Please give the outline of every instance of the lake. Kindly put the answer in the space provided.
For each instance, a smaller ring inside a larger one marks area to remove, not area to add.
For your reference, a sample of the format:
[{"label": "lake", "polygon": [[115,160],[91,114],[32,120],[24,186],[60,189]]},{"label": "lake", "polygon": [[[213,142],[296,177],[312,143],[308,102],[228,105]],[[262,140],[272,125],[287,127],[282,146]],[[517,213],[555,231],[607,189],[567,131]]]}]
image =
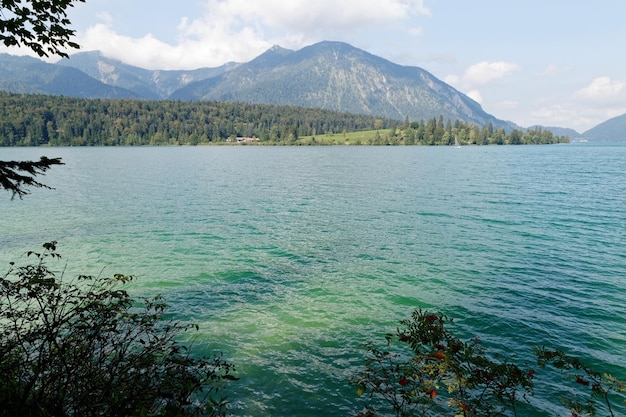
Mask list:
[{"label": "lake", "polygon": [[[362,342],[380,341],[417,307],[441,311],[455,318],[454,330],[465,339],[478,335],[492,351],[512,355],[518,364],[533,366],[532,347],[543,345],[562,349],[622,378],[626,376],[626,145],[569,144],[548,146],[428,147],[282,147],[1,148],[1,160],[62,157],[66,165],[54,167],[42,180],[56,190],[34,190],[31,195],[11,201],[7,192],[0,201],[0,265],[6,269],[9,262],[53,239],[67,264],[67,274],[132,274],[138,278],[131,291],[140,295],[163,295],[177,318],[200,324],[200,334],[194,345],[206,353],[220,352],[237,365],[238,382],[233,384],[233,412],[240,416],[348,416],[355,410],[356,394],[348,379],[363,362]],[[564,389],[554,380],[538,378],[537,394],[527,412],[533,416],[565,414],[554,395]]]}]

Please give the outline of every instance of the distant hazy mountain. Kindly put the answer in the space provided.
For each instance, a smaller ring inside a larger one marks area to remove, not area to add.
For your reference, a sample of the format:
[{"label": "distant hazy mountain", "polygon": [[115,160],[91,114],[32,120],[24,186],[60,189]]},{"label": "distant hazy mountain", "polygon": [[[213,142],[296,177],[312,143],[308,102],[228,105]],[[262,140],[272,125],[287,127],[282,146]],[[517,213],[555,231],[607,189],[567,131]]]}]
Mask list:
[{"label": "distant hazy mountain", "polygon": [[583,133],[582,136],[590,141],[600,141],[607,142],[626,141],[626,114],[612,118]]},{"label": "distant hazy mountain", "polygon": [[237,66],[234,62],[215,68],[205,68],[193,70],[149,70],[125,64],[121,61],[105,57],[98,51],[73,54],[70,59],[65,59],[58,62],[59,65],[76,68],[95,79],[109,85],[123,88],[136,94],[142,98],[155,100],[166,99],[175,91],[193,82],[218,76]]},{"label": "distant hazy mountain", "polygon": [[76,69],[47,63],[31,57],[21,57],[4,54],[0,54],[0,90],[16,93],[33,94],[63,95],[81,98],[99,97],[104,98],[140,98],[141,96],[115,86],[108,85],[93,78],[81,71]]},{"label": "distant hazy mountain", "polygon": [[291,51],[275,46],[252,61],[242,64],[218,77],[190,84],[172,94],[172,98],[183,100],[224,100],[312,107],[362,114],[383,116],[403,121],[407,116],[412,121],[432,118],[443,114],[444,119],[461,120],[482,125],[492,122],[496,127],[513,126],[486,113],[479,104],[421,68],[400,66],[344,43],[336,42],[322,42],[296,51]]}]

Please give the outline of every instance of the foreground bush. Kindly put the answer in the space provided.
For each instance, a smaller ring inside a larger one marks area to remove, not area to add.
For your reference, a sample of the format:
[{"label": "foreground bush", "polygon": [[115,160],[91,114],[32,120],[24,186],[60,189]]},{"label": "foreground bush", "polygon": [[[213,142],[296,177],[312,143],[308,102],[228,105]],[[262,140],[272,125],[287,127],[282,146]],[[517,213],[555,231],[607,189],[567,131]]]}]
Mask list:
[{"label": "foreground bush", "polygon": [[[444,315],[418,310],[413,313],[411,319],[402,321],[395,334],[387,334],[387,347],[381,350],[371,343],[366,345],[368,354],[364,368],[355,375],[351,382],[356,385],[358,394],[366,397],[366,407],[359,412],[360,416],[394,415],[403,417],[412,416],[451,416],[455,417],[517,415],[519,402],[526,402],[533,393],[535,369],[522,369],[504,359],[488,354],[477,338],[464,342],[454,336],[447,327],[453,321]],[[535,352],[540,368],[550,366],[560,370],[573,385],[573,398],[561,398],[561,402],[569,408],[572,417],[587,415],[617,416],[612,400],[626,403],[621,393],[626,391],[626,384],[611,376],[597,372],[561,351],[536,348]],[[588,387],[590,395],[581,401]]]},{"label": "foreground bush", "polygon": [[46,260],[60,258],[56,251],[56,244],[45,244],[43,253],[28,252],[37,260],[34,264],[18,267],[13,264],[0,281],[0,415],[11,416],[162,416],[221,415],[225,413],[225,399],[221,395],[224,382],[232,378],[233,366],[219,358],[196,358],[191,356],[187,348],[176,341],[190,326],[164,318],[165,304],[161,298],[134,300],[121,287],[133,278],[116,274],[113,278],[81,276],[69,282],[48,268]]},{"label": "foreground bush", "polygon": [[[579,396],[561,398],[561,402],[569,408],[572,417],[604,415],[613,417],[620,414],[616,412],[612,404],[614,400],[618,405],[620,398],[626,407],[626,400],[621,393],[626,392],[626,383],[621,381],[609,374],[596,371],[578,359],[570,356],[559,350],[549,350],[543,347],[534,349],[535,356],[537,357],[539,366],[544,367],[551,366],[563,373],[567,379],[581,391],[589,390],[589,396],[582,400]],[[626,411],[622,407],[622,412]]]},{"label": "foreground bush", "polygon": [[[396,347],[395,351],[381,350],[372,345],[368,345],[369,356],[364,370],[354,377],[353,383],[358,386],[360,394],[367,393],[372,400],[360,414],[369,416],[394,414],[398,416],[490,416],[501,415],[509,408],[514,414],[516,402],[532,392],[533,370],[521,370],[516,365],[491,359],[487,356],[478,339],[474,339],[466,343],[455,337],[444,327],[450,320],[445,316],[416,311],[410,320],[403,320],[396,334],[387,334],[387,340],[390,347]],[[408,349],[397,347],[398,343],[408,345]]]}]

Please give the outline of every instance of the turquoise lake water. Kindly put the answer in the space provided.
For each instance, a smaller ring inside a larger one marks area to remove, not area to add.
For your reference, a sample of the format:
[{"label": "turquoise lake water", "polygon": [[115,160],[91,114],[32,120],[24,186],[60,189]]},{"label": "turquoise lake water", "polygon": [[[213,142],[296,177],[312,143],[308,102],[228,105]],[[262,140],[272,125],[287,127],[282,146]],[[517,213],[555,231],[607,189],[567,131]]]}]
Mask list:
[{"label": "turquoise lake water", "polygon": [[[359,402],[347,380],[364,361],[360,343],[380,340],[417,307],[439,310],[456,319],[454,328],[463,339],[478,335],[492,351],[512,355],[519,364],[533,366],[532,346],[558,347],[626,379],[626,145],[553,145],[549,146],[453,147],[306,147],[52,148],[0,148],[0,160],[62,157],[66,165],[53,168],[42,180],[56,190],[34,190],[31,195],[11,201],[7,192],[0,201],[0,266],[6,269],[10,261],[48,241],[56,240],[69,274],[129,273],[138,277],[133,292],[144,295],[163,294],[176,317],[201,325],[197,349],[220,352],[237,365],[238,382],[233,385],[233,413],[242,416],[339,416],[352,414]],[[553,396],[564,388],[548,376],[537,375],[541,386],[526,413],[533,416],[566,414]]]}]

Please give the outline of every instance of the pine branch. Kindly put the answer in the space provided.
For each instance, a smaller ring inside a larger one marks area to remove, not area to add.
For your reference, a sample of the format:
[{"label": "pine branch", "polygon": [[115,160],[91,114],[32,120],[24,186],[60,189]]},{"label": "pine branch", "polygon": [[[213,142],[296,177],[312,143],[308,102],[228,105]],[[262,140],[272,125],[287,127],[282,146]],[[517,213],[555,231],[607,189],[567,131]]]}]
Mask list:
[{"label": "pine branch", "polygon": [[60,158],[49,158],[42,156],[39,161],[0,161],[0,187],[12,192],[12,199],[17,195],[22,199],[24,195],[31,193],[26,187],[34,187],[52,189],[52,188],[34,179],[38,175],[44,175],[46,171],[54,165],[64,165]]}]

